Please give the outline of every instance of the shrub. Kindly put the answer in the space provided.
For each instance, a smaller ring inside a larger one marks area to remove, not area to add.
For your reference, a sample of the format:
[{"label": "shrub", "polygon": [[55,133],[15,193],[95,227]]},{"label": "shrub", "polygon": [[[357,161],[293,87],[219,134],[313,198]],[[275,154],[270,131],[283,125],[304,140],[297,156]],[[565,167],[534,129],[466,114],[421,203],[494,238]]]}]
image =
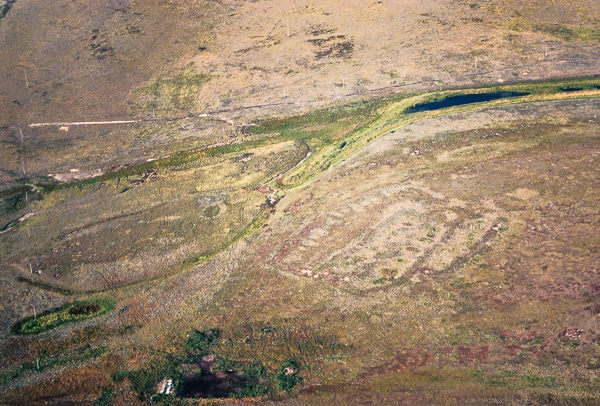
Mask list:
[{"label": "shrub", "polygon": [[235,385],[239,390],[229,395],[231,397],[240,398],[259,397],[269,395],[272,391],[271,383],[272,381],[272,374],[270,374],[265,366],[260,362],[256,362],[243,367],[243,374]]},{"label": "shrub", "polygon": [[186,341],[186,345],[188,354],[188,358],[190,362],[195,362],[201,357],[209,354],[211,348],[214,343],[221,335],[221,329],[209,329],[201,331],[195,330],[190,332]]},{"label": "shrub", "polygon": [[182,374],[179,368],[180,363],[178,359],[172,356],[168,356],[163,358],[156,358],[149,362],[143,367],[137,370],[124,373],[116,373],[121,380],[123,376],[127,376],[133,390],[138,393],[141,400],[147,400],[156,394],[156,388],[159,382],[166,378],[172,379],[176,395],[179,384],[182,379]]},{"label": "shrub", "polygon": [[276,377],[280,390],[288,392],[292,390],[295,386],[303,382],[303,378],[297,375],[301,367],[294,361],[288,361],[281,365],[281,366]]},{"label": "shrub", "polygon": [[102,394],[92,405],[93,406],[106,406],[110,405],[113,397],[116,391],[112,388],[107,388]]}]

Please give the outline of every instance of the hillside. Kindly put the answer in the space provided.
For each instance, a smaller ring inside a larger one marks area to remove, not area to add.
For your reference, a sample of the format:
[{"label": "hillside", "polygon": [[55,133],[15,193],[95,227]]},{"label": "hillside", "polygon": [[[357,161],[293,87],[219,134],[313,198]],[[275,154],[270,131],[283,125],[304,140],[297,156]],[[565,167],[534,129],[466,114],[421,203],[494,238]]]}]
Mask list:
[{"label": "hillside", "polygon": [[600,327],[598,320],[599,206],[600,12],[595,1],[522,3],[508,0],[471,1],[311,1],[113,0],[101,2],[16,0],[0,2],[0,181],[0,403],[36,405],[227,404],[303,405],[348,404],[592,405],[599,403]]}]

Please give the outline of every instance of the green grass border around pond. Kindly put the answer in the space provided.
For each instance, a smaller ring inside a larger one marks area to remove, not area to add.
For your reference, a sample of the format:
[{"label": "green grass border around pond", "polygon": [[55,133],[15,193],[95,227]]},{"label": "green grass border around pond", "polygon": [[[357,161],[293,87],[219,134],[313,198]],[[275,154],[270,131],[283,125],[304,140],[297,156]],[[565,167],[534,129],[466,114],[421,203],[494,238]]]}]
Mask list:
[{"label": "green grass border around pond", "polygon": [[57,308],[51,309],[37,315],[27,317],[18,321],[13,328],[13,333],[19,335],[35,335],[58,327],[65,324],[72,323],[86,319],[99,316],[108,313],[114,309],[114,302],[109,299],[91,299],[67,303]]}]

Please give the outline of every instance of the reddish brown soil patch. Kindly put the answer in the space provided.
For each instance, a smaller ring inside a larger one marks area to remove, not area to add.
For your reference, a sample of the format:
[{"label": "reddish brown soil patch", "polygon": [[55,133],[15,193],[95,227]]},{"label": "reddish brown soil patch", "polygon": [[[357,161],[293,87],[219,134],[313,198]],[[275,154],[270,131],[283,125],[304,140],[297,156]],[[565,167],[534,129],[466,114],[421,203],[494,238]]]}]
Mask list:
[{"label": "reddish brown soil patch", "polygon": [[419,368],[431,365],[435,359],[435,354],[429,351],[416,348],[409,348],[398,351],[398,352],[394,360],[389,363],[376,367],[370,369],[366,372],[359,375],[360,379],[368,378],[373,376],[387,374],[393,372],[397,372],[411,368]]}]

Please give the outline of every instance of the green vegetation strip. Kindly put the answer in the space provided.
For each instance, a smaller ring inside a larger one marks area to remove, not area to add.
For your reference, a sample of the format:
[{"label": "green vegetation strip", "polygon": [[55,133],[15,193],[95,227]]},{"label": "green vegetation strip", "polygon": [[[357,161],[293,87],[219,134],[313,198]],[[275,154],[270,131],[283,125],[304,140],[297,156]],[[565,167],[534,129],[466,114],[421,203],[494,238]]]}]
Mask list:
[{"label": "green vegetation strip", "polygon": [[0,191],[0,198],[4,198],[15,194],[27,192],[32,190],[32,187],[28,185],[22,185],[24,186],[20,186]]},{"label": "green vegetation strip", "polygon": [[48,310],[38,315],[25,318],[16,323],[13,329],[13,333],[21,335],[31,335],[38,334],[53,329],[62,325],[79,321],[89,318],[100,316],[113,310],[114,304],[111,300],[103,299],[93,299],[89,300],[81,301],[66,304],[58,308]]},{"label": "green vegetation strip", "polygon": [[[336,117],[331,112],[335,110],[331,108],[329,114],[322,111],[308,115],[263,123],[249,130],[255,133],[266,133],[278,131],[281,137],[294,136],[306,140],[313,153],[305,162],[279,179],[277,185],[282,188],[291,188],[296,187],[310,180],[343,161],[373,141],[382,136],[418,121],[460,112],[471,111],[483,108],[512,104],[567,99],[600,97],[600,79],[586,79],[560,80],[535,82],[469,89],[449,90],[415,95],[406,95],[381,98],[353,105],[356,115],[347,117]],[[497,99],[493,101],[464,104],[437,110],[409,113],[415,106],[463,95],[503,93],[527,93],[523,96]],[[315,124],[320,124],[323,129],[335,131],[343,122],[350,129],[342,138],[332,139],[313,137]]]},{"label": "green vegetation strip", "polygon": [[284,141],[281,137],[266,140],[243,142],[245,143],[229,144],[213,148],[188,151],[171,156],[150,161],[108,172],[102,175],[86,179],[62,184],[54,186],[54,189],[59,189],[89,186],[110,180],[135,176],[151,171],[178,166],[190,163],[204,157],[240,152]]},{"label": "green vegetation strip", "polygon": [[600,42],[600,29],[589,27],[570,27],[565,25],[555,24],[546,24],[524,18],[517,18],[504,24],[509,29],[520,32],[525,31],[530,31],[539,32],[550,35],[568,41]]},{"label": "green vegetation strip", "polygon": [[[307,143],[314,153],[304,164],[289,173],[279,181],[279,186],[287,188],[297,186],[343,160],[373,140],[389,132],[421,120],[462,111],[474,110],[490,106],[566,98],[598,97],[581,93],[600,89],[600,78],[587,79],[552,80],[540,82],[530,82],[499,86],[494,86],[382,97],[319,110],[303,115],[277,120],[267,120],[247,129],[250,134],[276,134],[264,139],[251,139],[244,142],[209,148],[189,151],[112,171],[93,178],[57,185],[53,185],[46,182],[36,182],[35,185],[49,191],[55,188],[83,187],[113,179],[135,176],[149,171],[186,164],[206,156],[234,153],[291,140],[299,140]],[[530,93],[526,96],[458,106],[429,112],[408,114],[407,111],[414,106],[455,96],[496,92],[519,92]],[[26,188],[22,187],[0,192],[0,197],[24,192]]]}]

